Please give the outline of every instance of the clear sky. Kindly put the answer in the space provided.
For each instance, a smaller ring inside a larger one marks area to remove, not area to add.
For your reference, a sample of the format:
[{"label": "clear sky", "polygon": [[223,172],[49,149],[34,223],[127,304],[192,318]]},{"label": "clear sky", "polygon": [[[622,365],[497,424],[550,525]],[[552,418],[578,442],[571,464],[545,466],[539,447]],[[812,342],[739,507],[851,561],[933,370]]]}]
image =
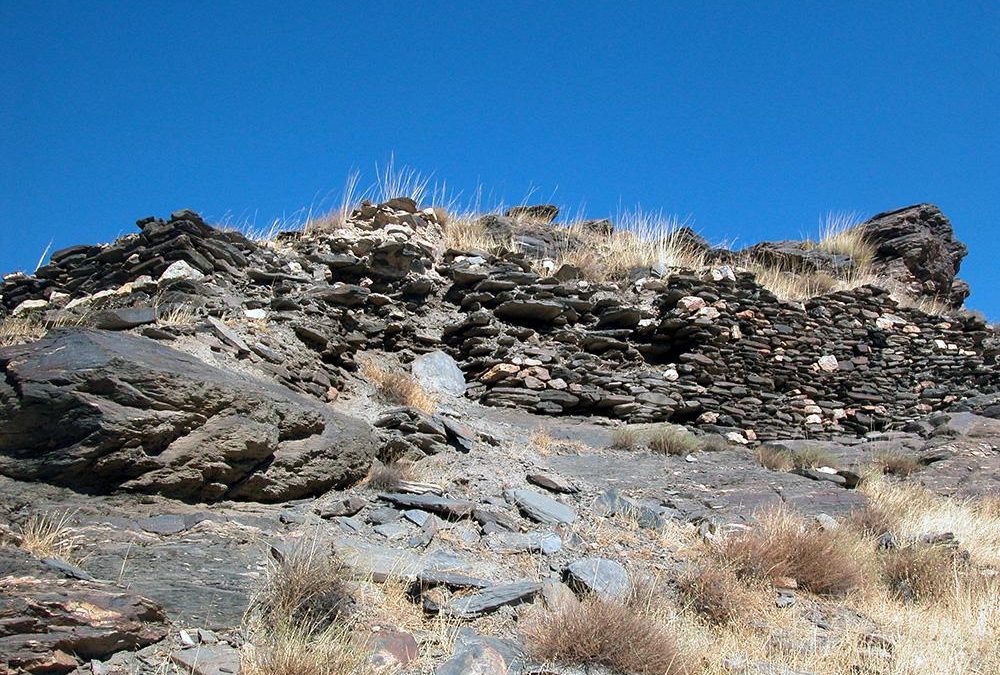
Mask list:
[{"label": "clear sky", "polygon": [[134,230],[134,219],[189,206],[212,218],[255,219],[258,225],[315,203],[340,188],[353,167],[368,175],[391,156],[469,195],[479,186],[515,204],[528,192],[602,217],[632,205],[679,214],[710,239],[746,243],[813,233],[822,214],[832,211],[876,212],[927,200],[940,205],[971,250],[961,273],[974,288],[968,305],[1000,320],[1000,2],[892,2],[425,2],[52,2],[0,1],[0,271],[32,269],[46,247],[105,241]]}]

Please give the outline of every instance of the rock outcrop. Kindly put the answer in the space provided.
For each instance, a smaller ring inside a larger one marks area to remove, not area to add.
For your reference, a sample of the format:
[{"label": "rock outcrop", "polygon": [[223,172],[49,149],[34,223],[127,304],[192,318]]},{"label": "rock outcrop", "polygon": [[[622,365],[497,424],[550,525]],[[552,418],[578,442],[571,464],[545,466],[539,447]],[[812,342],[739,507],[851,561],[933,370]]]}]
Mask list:
[{"label": "rock outcrop", "polygon": [[5,379],[0,385],[0,473],[23,480],[42,480],[87,492],[104,493],[119,489],[158,494],[188,500],[212,501],[224,498],[278,501],[313,495],[361,478],[369,467],[374,448],[368,426],[277,385],[208,365],[194,357],[143,337],[89,329],[61,329],[32,344],[0,350],[0,365]]},{"label": "rock outcrop", "polygon": [[957,278],[961,263],[967,252],[967,247],[957,239],[949,219],[933,204],[920,204],[878,214],[863,224],[866,239],[876,247],[875,271],[901,282],[912,296],[930,298],[959,308],[969,294],[969,284]]}]

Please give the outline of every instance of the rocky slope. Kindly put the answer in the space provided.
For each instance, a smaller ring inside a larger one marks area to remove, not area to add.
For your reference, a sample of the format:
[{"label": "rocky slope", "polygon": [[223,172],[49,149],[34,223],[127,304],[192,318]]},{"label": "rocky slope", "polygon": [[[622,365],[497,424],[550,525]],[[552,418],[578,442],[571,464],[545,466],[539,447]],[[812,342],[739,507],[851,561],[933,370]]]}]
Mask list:
[{"label": "rocky slope", "polygon": [[[558,227],[550,207],[527,207],[472,223],[485,245],[456,249],[445,212],[399,198],[380,204],[363,204],[342,226],[306,235],[290,231],[263,242],[212,227],[191,211],[138,221],[139,232],[106,245],[83,245],[56,252],[34,275],[7,274],[0,287],[6,347],[0,349],[0,484],[4,486],[0,555],[0,672],[157,672],[167,658],[182,672],[236,672],[242,615],[268,560],[304,538],[331,546],[361,580],[362,595],[382,593],[377,582],[400,577],[415,585],[416,612],[471,625],[453,645],[414,619],[375,614],[371,651],[408,669],[451,673],[531,670],[515,629],[520,611],[564,593],[585,595],[615,584],[631,586],[646,574],[676,576],[686,560],[662,538],[679,527],[710,541],[774,505],[834,520],[866,505],[858,486],[869,467],[890,452],[919,466],[911,480],[940,495],[973,499],[998,492],[1000,428],[1000,334],[961,306],[969,288],[955,276],[965,251],[943,213],[927,204],[882,214],[863,225],[876,272],[899,288],[953,307],[943,315],[900,305],[887,288],[867,284],[797,302],[782,302],[741,265],[748,253],[714,249],[688,233],[707,264],[697,270],[638,265],[616,280],[597,279],[560,257],[614,231],[608,220]],[[33,514],[67,512],[86,554],[81,562],[32,557],[17,547]],[[856,261],[798,242],[753,246],[752,255],[800,272],[849,269]],[[695,444],[677,456],[622,447],[620,430],[668,422],[687,426]],[[372,383],[372,374],[413,372],[431,405],[392,403]],[[823,462],[769,470],[751,452],[762,445],[788,453],[823,451]],[[405,461],[414,474],[380,492],[363,482],[371,466]],[[797,606],[829,629],[831,608],[803,594]]]}]

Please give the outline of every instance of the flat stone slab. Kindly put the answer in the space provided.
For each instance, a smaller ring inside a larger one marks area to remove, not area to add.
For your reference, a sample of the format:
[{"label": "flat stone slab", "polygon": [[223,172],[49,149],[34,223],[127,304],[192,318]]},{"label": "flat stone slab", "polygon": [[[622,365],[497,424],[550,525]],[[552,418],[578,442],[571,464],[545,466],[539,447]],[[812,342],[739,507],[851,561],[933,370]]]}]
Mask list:
[{"label": "flat stone slab", "polygon": [[604,599],[622,599],[631,591],[631,584],[628,573],[620,563],[609,559],[593,557],[578,560],[570,564],[566,571],[567,582],[579,592],[593,593]]},{"label": "flat stone slab", "polygon": [[556,474],[548,472],[539,472],[527,475],[527,481],[552,492],[571,494],[579,491],[577,487],[570,481]]},{"label": "flat stone slab", "polygon": [[572,524],[576,519],[576,513],[572,508],[536,491],[524,489],[506,491],[505,496],[509,501],[517,506],[525,516],[540,523],[552,525],[565,524]]},{"label": "flat stone slab", "polygon": [[532,532],[526,533],[504,532],[497,532],[488,536],[485,541],[489,549],[500,552],[540,552],[547,555],[558,553],[562,546],[562,538],[554,532]]},{"label": "flat stone slab", "polygon": [[419,509],[438,514],[446,518],[453,519],[464,518],[470,516],[475,506],[473,502],[429,495],[419,495],[400,493],[381,493],[379,498],[404,508],[413,509]]},{"label": "flat stone slab", "polygon": [[440,610],[441,614],[457,618],[474,618],[495,611],[501,607],[520,604],[531,600],[540,592],[542,587],[541,583],[528,581],[522,581],[488,588],[474,594],[452,599]]},{"label": "flat stone slab", "polygon": [[201,645],[171,654],[171,661],[182,668],[184,673],[189,673],[193,675],[232,675],[240,672],[240,653],[238,649],[227,645]]}]

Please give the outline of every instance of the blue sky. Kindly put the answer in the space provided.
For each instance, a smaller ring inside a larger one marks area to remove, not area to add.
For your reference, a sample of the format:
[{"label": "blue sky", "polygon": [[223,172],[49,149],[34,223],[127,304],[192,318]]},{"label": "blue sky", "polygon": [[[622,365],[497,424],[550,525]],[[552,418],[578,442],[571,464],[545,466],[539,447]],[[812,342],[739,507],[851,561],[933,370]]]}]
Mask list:
[{"label": "blue sky", "polygon": [[601,217],[636,204],[685,217],[709,239],[745,243],[809,234],[827,211],[877,212],[925,200],[940,205],[971,250],[961,272],[974,288],[968,305],[1000,320],[1000,224],[1000,4],[995,2],[351,3],[260,2],[67,3],[7,1],[0,8],[0,272],[33,267],[44,248],[107,240],[134,230],[134,219],[190,206],[215,219],[227,214],[264,223],[336,193],[353,167],[368,174],[392,155],[469,196],[479,185],[513,203],[529,192]]}]

